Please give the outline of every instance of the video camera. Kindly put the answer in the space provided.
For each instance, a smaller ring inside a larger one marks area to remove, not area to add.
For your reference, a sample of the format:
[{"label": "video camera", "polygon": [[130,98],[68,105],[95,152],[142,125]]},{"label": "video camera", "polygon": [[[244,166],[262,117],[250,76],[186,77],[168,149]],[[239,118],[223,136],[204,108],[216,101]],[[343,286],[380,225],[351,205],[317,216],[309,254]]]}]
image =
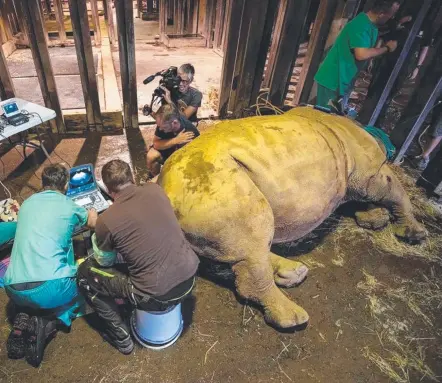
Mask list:
[{"label": "video camera", "polygon": [[165,92],[161,87],[162,86],[170,91],[172,100],[175,102],[177,101],[180,95],[179,87],[182,79],[178,75],[178,68],[172,66],[167,69],[159,72],[146,78],[143,82],[145,85],[151,82],[158,76],[162,77],[157,88],[154,89],[150,106],[146,105],[143,109],[143,114],[148,115],[152,113],[152,107],[155,102],[161,100],[162,105],[164,103],[164,99],[163,99]]}]

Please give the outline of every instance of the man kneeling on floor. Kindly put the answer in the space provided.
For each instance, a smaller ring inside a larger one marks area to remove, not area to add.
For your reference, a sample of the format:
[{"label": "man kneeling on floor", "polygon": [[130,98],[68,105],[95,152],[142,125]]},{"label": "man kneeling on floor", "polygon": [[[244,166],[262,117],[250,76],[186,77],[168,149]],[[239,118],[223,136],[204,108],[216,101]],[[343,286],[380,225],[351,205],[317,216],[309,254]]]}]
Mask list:
[{"label": "man kneeling on floor", "polygon": [[[112,160],[103,166],[101,178],[115,202],[97,219],[96,230],[92,238],[95,259],[89,259],[80,266],[78,274],[78,286],[104,323],[103,337],[123,354],[128,354],[132,352],[134,345],[127,325],[119,312],[115,299],[120,298],[138,309],[149,311],[163,311],[183,300],[192,290],[199,261],[196,255],[185,238],[169,201],[162,189],[154,183],[148,183],[143,186],[135,186],[132,173],[128,164],[120,160]],[[115,263],[117,252],[125,263],[125,270],[121,267],[107,268]]]},{"label": "man kneeling on floor", "polygon": [[17,314],[14,320],[12,329],[7,341],[8,356],[12,359],[19,359],[25,356],[28,362],[36,367],[41,363],[46,343],[56,334],[57,317],[65,326],[70,326],[72,319],[76,317],[84,301],[83,297],[78,292],[75,278],[77,269],[74,258],[72,238],[74,229],[87,224],[90,228],[94,227],[97,214],[95,210],[88,211],[78,206],[70,199],[64,195],[67,189],[69,174],[64,166],[57,164],[48,166],[43,170],[42,177],[43,191],[32,196],[25,201],[19,211],[16,233],[9,266],[4,278],[6,292],[16,307]]},{"label": "man kneeling on floor", "polygon": [[150,173],[151,178],[156,176],[160,173],[161,167],[164,163],[174,152],[200,135],[198,129],[189,121],[181,116],[177,108],[172,104],[164,104],[155,115],[157,126],[153,140],[153,144],[150,148],[147,154],[147,167]]}]

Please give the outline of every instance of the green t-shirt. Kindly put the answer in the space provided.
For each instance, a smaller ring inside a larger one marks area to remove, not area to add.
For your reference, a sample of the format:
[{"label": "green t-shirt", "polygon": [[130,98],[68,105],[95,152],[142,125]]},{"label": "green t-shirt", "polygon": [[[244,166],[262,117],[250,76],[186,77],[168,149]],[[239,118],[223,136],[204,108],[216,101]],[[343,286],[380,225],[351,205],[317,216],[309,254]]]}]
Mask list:
[{"label": "green t-shirt", "polygon": [[378,36],[378,30],[375,24],[372,23],[366,13],[361,13],[352,20],[346,24],[338,36],[333,46],[328,53],[315,76],[315,81],[319,84],[331,90],[337,91],[341,96],[347,93],[352,85],[354,79],[365,64],[365,61],[356,61],[352,50],[356,48],[373,48],[376,44]]},{"label": "green t-shirt", "polygon": [[43,191],[32,196],[23,203],[18,213],[17,228],[9,266],[4,277],[5,285],[30,282],[37,282],[75,276],[77,269],[74,258],[72,237],[75,227],[86,225],[88,217],[87,210],[75,204],[71,199],[56,191]]}]

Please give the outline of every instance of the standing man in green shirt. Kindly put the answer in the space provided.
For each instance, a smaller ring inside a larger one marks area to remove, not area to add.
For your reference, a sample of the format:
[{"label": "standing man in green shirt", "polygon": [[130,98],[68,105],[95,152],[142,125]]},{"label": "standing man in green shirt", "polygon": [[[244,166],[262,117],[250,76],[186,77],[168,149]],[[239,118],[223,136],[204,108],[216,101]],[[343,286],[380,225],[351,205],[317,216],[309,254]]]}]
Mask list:
[{"label": "standing man in green shirt", "polygon": [[317,105],[329,109],[332,105],[337,106],[344,112],[355,80],[359,72],[364,66],[368,60],[396,50],[397,41],[388,41],[383,47],[375,48],[378,37],[378,27],[388,22],[399,10],[400,0],[375,0],[371,10],[366,13],[361,13],[346,25],[338,36],[334,44],[328,53],[315,76],[315,80],[318,84]]}]

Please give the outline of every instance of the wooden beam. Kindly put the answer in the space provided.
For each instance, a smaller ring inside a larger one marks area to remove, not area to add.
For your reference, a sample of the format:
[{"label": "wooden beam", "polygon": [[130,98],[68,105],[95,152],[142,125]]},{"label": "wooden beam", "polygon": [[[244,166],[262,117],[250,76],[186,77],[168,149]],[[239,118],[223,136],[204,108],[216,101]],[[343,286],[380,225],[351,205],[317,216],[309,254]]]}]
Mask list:
[{"label": "wooden beam", "polygon": [[12,29],[9,21],[8,14],[8,10],[5,1],[7,0],[0,0],[0,16],[2,20],[3,27],[4,29],[6,40],[4,43],[12,39],[13,37]]},{"label": "wooden beam", "polygon": [[54,0],[54,8],[57,24],[57,26],[59,34],[59,39],[62,43],[66,41],[66,34],[64,22],[64,18],[63,5],[62,0]]},{"label": "wooden beam", "polygon": [[398,165],[400,164],[408,149],[412,142],[419,132],[422,126],[436,102],[442,93],[442,76],[441,76],[435,86],[422,111],[418,117],[406,139],[398,153],[394,161],[394,164]]},{"label": "wooden beam", "polygon": [[[381,80],[379,84],[385,84],[385,87],[370,87],[368,96],[364,103],[359,120],[374,127],[386,103],[395,83],[402,68],[406,62],[410,54],[415,39],[419,32],[425,17],[433,1],[434,0],[423,0],[422,5],[404,44],[394,67],[385,82]],[[384,67],[379,69],[385,71]]]},{"label": "wooden beam", "polygon": [[224,28],[225,13],[226,7],[226,1],[224,0],[216,0],[216,19],[215,26],[214,47],[216,48],[220,48],[222,43],[222,36]]},{"label": "wooden beam", "polygon": [[142,0],[137,0],[137,18],[141,18],[142,14]]},{"label": "wooden beam", "polygon": [[225,52],[227,48],[228,38],[228,31],[230,16],[231,8],[232,10],[231,3],[234,0],[226,0],[226,7],[224,24],[222,38],[221,48],[223,52]]},{"label": "wooden beam", "polygon": [[217,0],[207,0],[206,5],[205,25],[205,29],[206,47],[211,48],[213,47],[213,42],[212,35],[213,27],[214,29],[213,21],[215,10],[215,1]]},{"label": "wooden beam", "polygon": [[20,0],[24,16],[24,23],[26,28],[32,54],[43,98],[47,107],[55,111],[56,115],[55,121],[52,119],[50,123],[53,131],[57,129],[59,133],[65,133],[66,131],[54,76],[48,48],[46,40],[47,34],[44,25],[44,19],[41,7],[40,1],[32,0]]},{"label": "wooden beam", "polygon": [[14,4],[14,7],[16,11],[18,18],[19,27],[20,31],[23,35],[23,43],[27,45],[29,45],[29,43],[26,30],[24,23],[24,18],[22,9],[19,5],[19,0],[13,0]]},{"label": "wooden beam", "polygon": [[165,33],[166,35],[167,19],[167,7],[166,0],[159,0],[159,14],[160,32],[160,36],[163,36]]},{"label": "wooden beam", "polygon": [[222,70],[219,103],[219,114],[220,118],[225,118],[228,116],[230,95],[232,86],[233,76],[233,72],[235,68],[236,56],[243,12],[246,0],[235,0],[230,3],[228,26],[227,39],[229,42],[225,51]]},{"label": "wooden beam", "polygon": [[183,0],[175,0],[174,3],[174,17],[173,15],[174,34],[178,34],[180,35],[184,34],[184,16]]},{"label": "wooden beam", "polygon": [[292,75],[294,63],[295,63],[304,29],[305,22],[308,14],[310,0],[281,0],[278,17],[275,27],[273,42],[270,52],[270,56],[265,81],[269,88],[269,99],[274,105],[279,106],[283,105],[288,87],[289,81]]},{"label": "wooden beam", "polygon": [[81,81],[83,90],[88,126],[90,129],[102,131],[102,120],[96,75],[95,72],[94,59],[90,35],[87,6],[86,0],[69,0],[70,13],[75,44]]},{"label": "wooden beam", "polygon": [[15,91],[12,79],[10,75],[9,69],[7,63],[6,58],[3,51],[0,46],[0,94],[1,100],[4,100],[15,97]]},{"label": "wooden beam", "polygon": [[273,29],[278,12],[279,0],[269,0],[268,5],[262,39],[261,42],[260,50],[257,57],[256,71],[255,72],[253,83],[251,98],[250,102],[254,104],[258,96],[260,91],[263,84],[263,78],[269,50],[271,42]]},{"label": "wooden beam", "polygon": [[114,24],[114,14],[112,6],[112,0],[107,0],[107,5],[106,3],[107,9],[108,18],[107,23],[109,40],[111,44],[114,44],[116,40]]},{"label": "wooden beam", "polygon": [[124,124],[125,128],[138,128],[138,106],[137,93],[136,72],[135,49],[134,27],[133,10],[133,6],[131,1],[121,0],[115,0],[115,7],[117,16],[118,30],[118,39],[120,58],[120,69],[122,85],[123,102]]},{"label": "wooden beam", "polygon": [[338,0],[321,0],[320,6],[314,24],[313,30],[309,41],[308,48],[298,83],[296,89],[292,105],[297,105],[300,103],[307,103],[309,98],[310,93],[314,83],[314,77],[319,67],[322,60],[328,35],[330,31],[331,26],[338,4]]},{"label": "wooden beam", "polygon": [[[101,38],[100,21],[99,17],[97,0],[90,0],[92,17],[94,26],[94,38],[95,46],[99,47],[100,45],[101,47]],[[84,20],[88,26],[89,24],[88,19]]]},{"label": "wooden beam", "polygon": [[[256,101],[251,99],[253,86],[255,81],[256,72],[261,73],[261,81],[265,63],[259,55],[262,54],[261,48],[269,0],[246,0],[243,12],[233,78],[229,103],[229,110],[233,111],[233,116],[237,118],[242,117],[243,111]],[[257,68],[258,61],[262,66],[262,68]],[[264,55],[268,54],[266,50]]]}]

